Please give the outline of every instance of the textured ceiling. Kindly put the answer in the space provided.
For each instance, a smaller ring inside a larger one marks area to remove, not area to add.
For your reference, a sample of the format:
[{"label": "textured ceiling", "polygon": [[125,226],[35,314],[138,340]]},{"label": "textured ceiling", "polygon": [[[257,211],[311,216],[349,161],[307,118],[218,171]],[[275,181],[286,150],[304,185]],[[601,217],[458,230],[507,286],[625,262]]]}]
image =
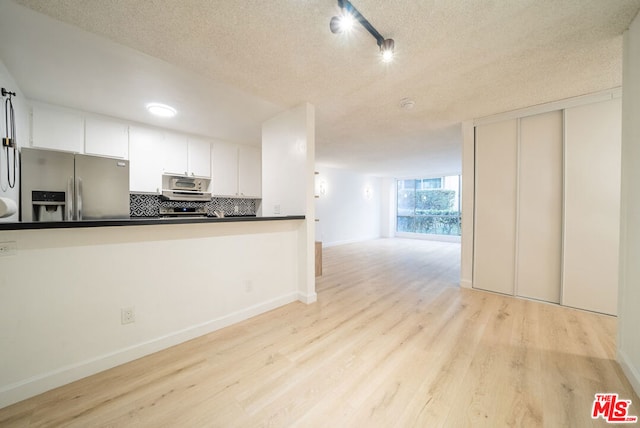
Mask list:
[{"label": "textured ceiling", "polygon": [[[184,92],[203,94],[184,98],[197,109],[178,129],[250,143],[259,141],[259,126],[244,122],[262,119],[305,101],[316,106],[316,157],[320,163],[381,175],[410,176],[460,171],[461,121],[545,102],[621,86],[622,34],[640,8],[640,0],[355,0],[351,1],[384,37],[396,40],[396,60],[390,64],[380,63],[375,40],[361,28],[347,38],[329,32],[329,19],[338,12],[336,0],[18,0],[20,4],[74,26],[63,30],[99,45],[107,39],[130,48],[130,57],[144,52],[146,61],[160,60],[163,64],[156,73],[169,73],[172,83]],[[55,94],[37,86],[35,72],[22,70],[15,52],[0,43],[1,58],[29,97],[56,102]],[[58,97],[68,105],[90,109],[86,96],[69,94]],[[215,113],[225,116],[216,129],[198,127]],[[416,101],[413,110],[400,110],[399,101],[406,96]],[[125,68],[104,79],[129,79],[116,73],[132,72]],[[255,105],[254,114],[238,118],[237,112],[247,111]],[[44,73],[64,65],[51,63]],[[235,120],[241,129],[226,129]],[[103,106],[92,110],[115,113]],[[64,67],[56,76],[63,81]],[[136,102],[133,91],[127,102]],[[6,10],[11,12],[21,7],[14,5]],[[109,67],[96,61],[96,67]]]}]

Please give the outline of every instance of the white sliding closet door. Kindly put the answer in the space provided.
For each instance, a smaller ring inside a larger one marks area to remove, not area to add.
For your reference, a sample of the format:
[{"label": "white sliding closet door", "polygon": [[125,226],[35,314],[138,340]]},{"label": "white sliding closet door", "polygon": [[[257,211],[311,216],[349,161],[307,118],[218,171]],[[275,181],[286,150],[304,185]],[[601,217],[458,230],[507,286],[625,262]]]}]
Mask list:
[{"label": "white sliding closet door", "polygon": [[517,230],[516,295],[556,303],[560,302],[561,279],[562,215],[563,118],[562,111],[554,111],[520,119],[520,135],[518,159],[518,215]]},{"label": "white sliding closet door", "polygon": [[565,114],[565,200],[563,282],[562,305],[610,314],[617,314],[620,188],[621,154],[621,99],[602,102],[566,109]]},{"label": "white sliding closet door", "polygon": [[475,222],[473,287],[508,294],[513,294],[514,286],[514,268],[516,207],[517,127],[517,120],[509,120],[475,127]]}]

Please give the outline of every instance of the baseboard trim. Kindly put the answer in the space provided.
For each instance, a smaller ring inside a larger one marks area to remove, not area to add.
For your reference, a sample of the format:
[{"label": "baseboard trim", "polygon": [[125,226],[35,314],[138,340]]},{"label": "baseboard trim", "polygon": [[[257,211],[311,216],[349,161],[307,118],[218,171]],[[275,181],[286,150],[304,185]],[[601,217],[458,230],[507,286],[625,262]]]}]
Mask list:
[{"label": "baseboard trim", "polygon": [[[87,360],[61,367],[55,370],[4,386],[0,390],[0,408],[5,407],[47,391],[153,353],[187,341],[261,314],[297,300],[302,297],[297,291],[249,307],[206,322],[188,327],[147,341]],[[313,296],[306,296],[307,300],[315,299],[315,292]]]},{"label": "baseboard trim", "polygon": [[466,288],[470,289],[473,288],[473,285],[471,280],[465,279],[461,279],[460,282],[460,287],[462,288]]},{"label": "baseboard trim", "polygon": [[379,235],[377,236],[365,237],[346,240],[337,241],[329,242],[324,242],[323,240],[322,244],[323,248],[349,244],[381,239]]},{"label": "baseboard trim", "polygon": [[627,356],[622,350],[618,349],[617,354],[617,360],[621,367],[624,373],[632,386],[637,395],[640,395],[640,374],[634,367]]},{"label": "baseboard trim", "polygon": [[315,292],[306,294],[301,292],[298,292],[298,296],[297,300],[301,302],[306,304],[310,304],[316,302],[317,300],[317,295]]}]

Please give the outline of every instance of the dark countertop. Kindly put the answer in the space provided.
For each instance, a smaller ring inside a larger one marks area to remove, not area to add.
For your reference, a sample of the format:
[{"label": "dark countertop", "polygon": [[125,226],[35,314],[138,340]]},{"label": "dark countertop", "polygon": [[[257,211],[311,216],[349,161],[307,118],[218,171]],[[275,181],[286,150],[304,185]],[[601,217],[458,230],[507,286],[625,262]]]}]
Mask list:
[{"label": "dark countertop", "polygon": [[90,220],[57,222],[22,222],[0,223],[0,231],[5,230],[57,229],[64,228],[84,228],[103,227],[126,226],[158,225],[171,224],[215,223],[259,221],[298,220],[305,220],[305,215],[293,215],[291,216],[263,217],[251,216],[234,216],[218,218],[219,217],[193,217],[189,218],[175,217],[154,217],[150,218],[146,217],[135,217],[128,219],[102,220]]}]

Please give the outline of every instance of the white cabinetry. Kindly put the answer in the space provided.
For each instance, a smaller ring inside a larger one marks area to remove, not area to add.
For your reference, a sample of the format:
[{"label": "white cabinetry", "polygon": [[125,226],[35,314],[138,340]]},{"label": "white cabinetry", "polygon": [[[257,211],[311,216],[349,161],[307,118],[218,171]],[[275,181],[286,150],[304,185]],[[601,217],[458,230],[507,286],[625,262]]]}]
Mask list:
[{"label": "white cabinetry", "polygon": [[214,142],[212,148],[212,193],[216,196],[237,196],[238,188],[238,149],[237,145],[219,142]]},{"label": "white cabinetry", "polygon": [[82,116],[78,113],[61,108],[37,104],[32,105],[32,132],[31,145],[34,147],[51,149],[71,152],[82,153],[84,148],[84,121]]},{"label": "white cabinetry", "polygon": [[236,197],[247,198],[261,198],[261,157],[259,149],[252,147],[220,142],[213,143],[212,162],[212,193],[216,196]]},{"label": "white cabinetry", "polygon": [[161,190],[164,156],[162,153],[163,140],[163,136],[160,131],[152,129],[132,126],[129,133],[130,182],[130,188],[131,192],[157,193]]},{"label": "white cabinetry", "polygon": [[191,175],[206,177],[211,177],[211,144],[209,140],[193,137],[188,137],[188,170]]},{"label": "white cabinetry", "polygon": [[164,159],[163,164],[163,169],[165,173],[205,177],[210,177],[211,173],[211,144],[207,140],[175,133],[165,132],[162,147],[163,155]]},{"label": "white cabinetry", "polygon": [[85,153],[89,154],[107,156],[119,158],[128,159],[128,124],[99,118],[87,117],[85,121]]},{"label": "white cabinetry", "polygon": [[164,132],[163,139],[160,145],[162,154],[162,164],[164,173],[183,175],[188,175],[188,145],[187,138],[185,135],[169,132]]},{"label": "white cabinetry", "polygon": [[261,153],[259,148],[248,146],[239,146],[238,171],[238,192],[240,197],[257,198],[261,198]]}]

